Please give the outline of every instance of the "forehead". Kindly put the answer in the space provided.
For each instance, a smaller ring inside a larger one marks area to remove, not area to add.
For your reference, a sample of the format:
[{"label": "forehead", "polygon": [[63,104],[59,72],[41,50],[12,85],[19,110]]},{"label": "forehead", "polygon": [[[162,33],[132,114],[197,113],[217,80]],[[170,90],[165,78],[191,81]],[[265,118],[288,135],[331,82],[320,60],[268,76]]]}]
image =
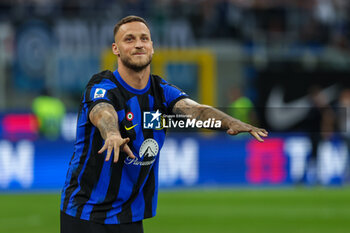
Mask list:
[{"label": "forehead", "polygon": [[150,35],[150,32],[146,25],[144,23],[136,21],[137,22],[132,22],[121,25],[116,35],[116,38],[121,38],[126,35],[132,34],[133,35],[138,35],[145,34]]}]

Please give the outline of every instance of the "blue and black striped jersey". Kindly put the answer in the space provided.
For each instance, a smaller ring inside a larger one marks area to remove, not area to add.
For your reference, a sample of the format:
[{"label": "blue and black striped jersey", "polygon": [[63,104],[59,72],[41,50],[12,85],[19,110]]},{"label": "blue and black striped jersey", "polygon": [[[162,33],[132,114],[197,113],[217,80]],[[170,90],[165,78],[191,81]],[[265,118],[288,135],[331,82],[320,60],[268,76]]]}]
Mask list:
[{"label": "blue and black striped jersey", "polygon": [[[157,76],[151,74],[147,86],[142,90],[131,88],[120,76],[118,72],[104,71],[93,76],[87,86],[81,101],[77,125],[77,134],[74,151],[70,163],[61,197],[61,211],[76,218],[107,224],[115,224],[139,221],[146,218],[153,217],[156,213],[158,190],[158,180],[159,152],[164,142],[165,136],[165,129],[144,129],[143,125],[144,117],[143,113],[147,111],[158,111],[165,114],[170,114],[174,105],[178,100],[188,97],[184,92]],[[113,105],[118,115],[119,126],[122,137],[130,137],[128,145],[137,159],[131,159],[121,152],[117,163],[113,163],[113,158],[105,162],[106,153],[98,154],[104,143],[99,131],[89,120],[89,111],[99,102],[107,102]]]}]

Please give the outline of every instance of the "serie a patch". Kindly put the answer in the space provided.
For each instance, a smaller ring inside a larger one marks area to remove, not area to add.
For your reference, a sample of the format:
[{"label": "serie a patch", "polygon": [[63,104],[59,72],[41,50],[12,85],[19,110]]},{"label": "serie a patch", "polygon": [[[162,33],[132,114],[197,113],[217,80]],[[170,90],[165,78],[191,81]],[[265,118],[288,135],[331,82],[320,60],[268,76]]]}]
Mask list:
[{"label": "serie a patch", "polygon": [[105,96],[106,90],[102,88],[97,88],[95,91],[94,95],[94,99],[97,98],[103,98]]}]

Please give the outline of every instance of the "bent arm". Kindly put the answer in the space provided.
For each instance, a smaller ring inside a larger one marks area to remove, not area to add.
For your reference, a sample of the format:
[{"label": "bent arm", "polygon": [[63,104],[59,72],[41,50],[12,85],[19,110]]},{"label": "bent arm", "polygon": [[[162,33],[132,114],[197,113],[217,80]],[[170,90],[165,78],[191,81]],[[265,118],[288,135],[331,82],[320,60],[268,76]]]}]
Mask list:
[{"label": "bent arm", "polygon": [[221,129],[226,130],[228,134],[233,135],[243,132],[249,132],[253,136],[259,141],[264,141],[260,136],[266,137],[268,133],[265,129],[258,128],[234,118],[219,110],[213,107],[207,105],[203,105],[196,102],[188,98],[184,99],[180,100],[174,105],[173,110],[174,114],[190,115],[192,119],[195,119],[204,121],[210,118],[215,118],[215,120],[221,121]]},{"label": "bent arm", "polygon": [[106,140],[108,136],[113,134],[121,136],[120,135],[120,134],[118,122],[118,116],[114,108],[111,104],[103,102],[102,102],[92,107],[94,108],[90,111],[89,118],[93,125],[97,127],[99,130],[103,139]]}]

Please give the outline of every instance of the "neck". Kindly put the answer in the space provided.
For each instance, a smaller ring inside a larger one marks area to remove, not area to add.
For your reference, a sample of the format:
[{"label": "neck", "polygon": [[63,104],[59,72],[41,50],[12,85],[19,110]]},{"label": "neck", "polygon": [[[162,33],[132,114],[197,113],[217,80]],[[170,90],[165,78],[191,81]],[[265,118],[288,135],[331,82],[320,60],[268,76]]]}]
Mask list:
[{"label": "neck", "polygon": [[147,85],[149,79],[150,73],[150,65],[148,66],[144,69],[139,72],[137,72],[122,65],[118,64],[118,71],[123,80],[130,86],[136,89],[144,89]]}]

